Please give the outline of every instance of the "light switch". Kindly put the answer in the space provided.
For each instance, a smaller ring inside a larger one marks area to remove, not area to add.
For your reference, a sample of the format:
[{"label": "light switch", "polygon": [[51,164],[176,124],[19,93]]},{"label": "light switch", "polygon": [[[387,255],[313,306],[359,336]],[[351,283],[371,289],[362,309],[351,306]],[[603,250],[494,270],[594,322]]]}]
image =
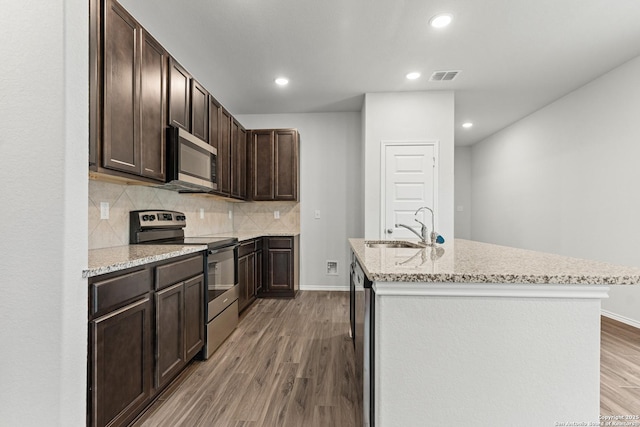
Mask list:
[{"label": "light switch", "polygon": [[460,212],[464,211],[464,209],[462,205],[458,205],[456,208],[457,213],[458,212]]},{"label": "light switch", "polygon": [[321,214],[320,210],[315,210],[314,217],[316,219],[320,219],[321,215]]},{"label": "light switch", "polygon": [[204,208],[201,208],[199,209],[200,219],[204,219]]},{"label": "light switch", "polygon": [[275,210],[274,213],[274,219],[279,219],[280,217],[280,212],[277,210]]},{"label": "light switch", "polygon": [[228,210],[228,217],[231,221],[233,217],[233,212],[232,210]]},{"label": "light switch", "polygon": [[107,202],[100,202],[100,219],[109,219],[109,203]]}]

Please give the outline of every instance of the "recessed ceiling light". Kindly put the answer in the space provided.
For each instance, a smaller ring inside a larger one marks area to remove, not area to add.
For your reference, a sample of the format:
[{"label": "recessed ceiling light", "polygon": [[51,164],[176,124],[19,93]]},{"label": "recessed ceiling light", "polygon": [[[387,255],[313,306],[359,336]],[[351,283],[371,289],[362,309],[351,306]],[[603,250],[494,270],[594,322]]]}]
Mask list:
[{"label": "recessed ceiling light", "polygon": [[407,79],[412,80],[418,79],[421,75],[419,72],[411,72],[406,75],[406,77]]},{"label": "recessed ceiling light", "polygon": [[449,25],[452,21],[452,15],[448,13],[441,13],[443,14],[439,14],[432,17],[429,22],[432,27],[437,28],[443,28]]},{"label": "recessed ceiling light", "polygon": [[473,125],[473,123],[471,122],[466,122],[462,124],[463,129],[464,128],[468,128],[467,129],[472,127]]},{"label": "recessed ceiling light", "polygon": [[275,79],[275,83],[280,86],[284,86],[288,84],[289,82],[288,78],[280,77]]}]

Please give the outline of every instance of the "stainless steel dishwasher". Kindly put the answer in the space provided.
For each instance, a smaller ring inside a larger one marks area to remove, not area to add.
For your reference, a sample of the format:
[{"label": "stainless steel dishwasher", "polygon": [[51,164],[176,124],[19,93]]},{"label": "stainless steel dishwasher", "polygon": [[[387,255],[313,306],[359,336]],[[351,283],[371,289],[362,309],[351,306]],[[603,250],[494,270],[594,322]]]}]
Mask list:
[{"label": "stainless steel dishwasher", "polygon": [[374,392],[373,373],[374,355],[373,351],[374,339],[373,331],[374,295],[372,288],[372,282],[367,278],[354,253],[352,252],[350,287],[351,323],[351,331],[355,347],[356,382],[363,385],[358,388],[358,398],[362,403],[363,426],[373,426]]}]

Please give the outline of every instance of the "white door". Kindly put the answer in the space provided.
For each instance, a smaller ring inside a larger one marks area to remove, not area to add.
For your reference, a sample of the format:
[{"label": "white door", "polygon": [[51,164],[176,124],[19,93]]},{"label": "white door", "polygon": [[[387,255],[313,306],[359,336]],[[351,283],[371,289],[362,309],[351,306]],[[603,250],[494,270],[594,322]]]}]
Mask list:
[{"label": "white door", "polygon": [[413,215],[419,207],[427,206],[437,212],[435,204],[436,198],[436,148],[434,143],[415,143],[411,144],[393,143],[383,144],[384,149],[383,166],[384,177],[383,190],[382,224],[381,237],[388,239],[418,238],[406,228],[396,227],[396,224],[404,224],[414,228],[419,234],[422,227],[414,220],[416,218],[426,224],[431,233],[431,214],[427,211],[421,211],[417,217]]}]

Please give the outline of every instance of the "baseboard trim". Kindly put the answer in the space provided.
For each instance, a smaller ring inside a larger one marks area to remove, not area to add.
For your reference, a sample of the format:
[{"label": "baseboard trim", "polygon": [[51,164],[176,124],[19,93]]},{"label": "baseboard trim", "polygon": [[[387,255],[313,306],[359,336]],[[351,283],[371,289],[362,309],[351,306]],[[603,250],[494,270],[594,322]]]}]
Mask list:
[{"label": "baseboard trim", "polygon": [[603,316],[604,316],[636,328],[640,329],[640,322],[633,319],[628,318],[624,316],[619,315],[606,310],[601,310],[602,317]]},{"label": "baseboard trim", "polygon": [[304,291],[349,291],[349,285],[304,285],[303,287],[301,284],[299,290]]}]

